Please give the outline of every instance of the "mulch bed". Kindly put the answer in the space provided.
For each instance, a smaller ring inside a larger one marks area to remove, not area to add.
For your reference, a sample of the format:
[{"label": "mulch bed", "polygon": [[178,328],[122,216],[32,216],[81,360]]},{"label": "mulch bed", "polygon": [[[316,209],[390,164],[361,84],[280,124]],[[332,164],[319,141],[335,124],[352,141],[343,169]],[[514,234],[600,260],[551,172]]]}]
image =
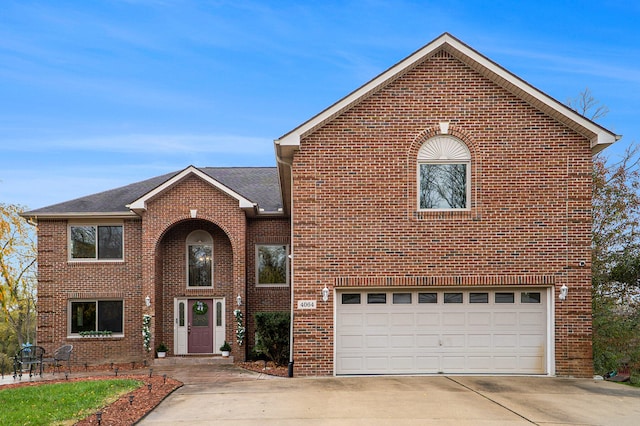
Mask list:
[{"label": "mulch bed", "polygon": [[[37,386],[46,384],[96,380],[107,380],[117,378],[138,380],[143,383],[139,388],[122,396],[117,400],[101,410],[101,426],[117,426],[132,425],[142,418],[175,390],[182,386],[182,382],[166,377],[153,375],[123,374],[115,375],[102,375],[64,379],[60,379],[26,382],[3,385],[0,389],[5,389],[26,386]],[[74,424],[82,426],[99,424],[95,413]],[[130,402],[129,395],[133,395],[133,401]],[[104,371],[104,369],[95,369],[92,371]],[[148,384],[152,384],[149,390]]]},{"label": "mulch bed", "polygon": [[[128,371],[124,374],[118,374],[117,378],[140,380],[144,384],[139,388],[122,396],[117,400],[101,410],[101,426],[122,426],[135,424],[174,391],[181,387],[183,383],[168,377],[153,375],[149,377],[148,370],[138,363],[139,373]],[[72,366],[72,372],[95,372],[96,376],[70,378],[66,380],[61,372],[57,379],[28,382],[19,382],[12,384],[3,385],[0,389],[5,389],[23,386],[35,386],[46,384],[65,382],[116,379],[115,368],[124,371],[133,366],[129,363],[125,364],[88,366]],[[273,362],[257,361],[238,363],[236,364],[245,369],[265,374],[283,377],[288,377],[288,366],[276,366]],[[76,423],[78,426],[98,425],[97,417],[95,413]],[[134,397],[131,403],[129,395]],[[148,384],[152,384],[149,390]]]},{"label": "mulch bed", "polygon": [[282,377],[288,377],[288,366],[277,366],[271,361],[267,362],[263,361],[251,361],[247,362],[235,363],[239,366],[245,369],[265,374]]}]

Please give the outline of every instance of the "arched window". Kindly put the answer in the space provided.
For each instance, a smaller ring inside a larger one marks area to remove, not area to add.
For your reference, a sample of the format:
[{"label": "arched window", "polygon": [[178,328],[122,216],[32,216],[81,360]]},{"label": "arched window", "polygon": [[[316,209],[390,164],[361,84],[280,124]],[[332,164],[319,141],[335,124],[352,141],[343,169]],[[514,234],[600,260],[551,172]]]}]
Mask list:
[{"label": "arched window", "polygon": [[437,136],[426,141],[419,150],[417,159],[418,167],[417,173],[418,179],[418,210],[460,210],[469,209],[470,203],[471,154],[466,145],[458,139],[450,136]]},{"label": "arched window", "polygon": [[187,287],[213,287],[213,240],[210,234],[205,231],[199,230],[189,234],[186,241],[187,249]]}]

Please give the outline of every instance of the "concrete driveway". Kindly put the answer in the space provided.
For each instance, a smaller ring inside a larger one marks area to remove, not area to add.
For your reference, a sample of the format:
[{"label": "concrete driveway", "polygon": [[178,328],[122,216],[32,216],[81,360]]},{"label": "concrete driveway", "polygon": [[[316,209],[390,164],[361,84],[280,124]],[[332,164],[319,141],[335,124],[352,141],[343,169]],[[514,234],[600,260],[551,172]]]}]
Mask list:
[{"label": "concrete driveway", "polygon": [[232,366],[192,366],[166,372],[171,376],[183,381],[186,385],[175,392],[138,424],[145,425],[208,424],[255,425],[298,425],[303,424],[360,425],[524,425],[528,424],[553,425],[640,425],[640,389],[613,383],[593,380],[539,377],[440,376],[398,377],[279,378],[250,373]]}]

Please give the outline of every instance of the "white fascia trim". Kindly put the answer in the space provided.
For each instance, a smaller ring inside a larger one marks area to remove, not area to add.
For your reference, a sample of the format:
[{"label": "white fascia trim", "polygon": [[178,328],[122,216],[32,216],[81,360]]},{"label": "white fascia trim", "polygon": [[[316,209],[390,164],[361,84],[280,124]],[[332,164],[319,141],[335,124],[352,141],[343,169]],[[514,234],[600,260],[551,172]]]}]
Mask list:
[{"label": "white fascia trim", "polygon": [[35,220],[42,219],[80,219],[84,218],[93,219],[129,219],[138,217],[138,215],[130,211],[128,212],[84,212],[62,213],[50,213],[26,214],[21,214],[22,217],[29,218],[34,218]]},{"label": "white fascia trim", "polygon": [[134,211],[142,211],[146,210],[146,204],[148,200],[163,192],[189,175],[193,174],[213,186],[220,190],[224,193],[238,200],[240,209],[253,209],[257,205],[208,175],[200,170],[193,166],[190,166],[153,190],[147,193],[127,206],[129,208]]},{"label": "white fascia trim", "polygon": [[280,138],[275,142],[282,146],[299,146],[301,135],[312,129],[377,88],[423,59],[437,51],[442,45],[447,45],[469,58],[515,87],[531,96],[562,115],[575,122],[580,126],[588,130],[593,135],[584,135],[591,139],[591,147],[593,148],[598,145],[608,145],[620,139],[620,136],[614,134],[601,127],[550,97],[490,60],[449,34],[445,33],[408,57],[390,68],[353,92]]}]

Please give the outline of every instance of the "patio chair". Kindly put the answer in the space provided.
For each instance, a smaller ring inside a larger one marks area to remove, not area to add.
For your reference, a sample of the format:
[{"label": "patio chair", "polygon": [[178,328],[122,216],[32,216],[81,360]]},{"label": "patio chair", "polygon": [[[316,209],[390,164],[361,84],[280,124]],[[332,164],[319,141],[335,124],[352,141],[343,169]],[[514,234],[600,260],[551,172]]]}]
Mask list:
[{"label": "patio chair", "polygon": [[22,379],[22,373],[28,369],[29,373],[29,377],[32,377],[35,373],[34,369],[37,368],[38,373],[42,378],[43,368],[43,356],[45,352],[44,348],[40,346],[26,346],[17,353],[14,357],[14,380],[18,377]]},{"label": "patio chair", "polygon": [[62,365],[66,362],[68,372],[71,373],[70,364],[71,357],[73,349],[73,345],[67,344],[69,345],[64,345],[56,349],[52,358],[47,358],[42,361],[49,365],[53,366],[53,374],[55,374],[56,370],[59,372]]}]

